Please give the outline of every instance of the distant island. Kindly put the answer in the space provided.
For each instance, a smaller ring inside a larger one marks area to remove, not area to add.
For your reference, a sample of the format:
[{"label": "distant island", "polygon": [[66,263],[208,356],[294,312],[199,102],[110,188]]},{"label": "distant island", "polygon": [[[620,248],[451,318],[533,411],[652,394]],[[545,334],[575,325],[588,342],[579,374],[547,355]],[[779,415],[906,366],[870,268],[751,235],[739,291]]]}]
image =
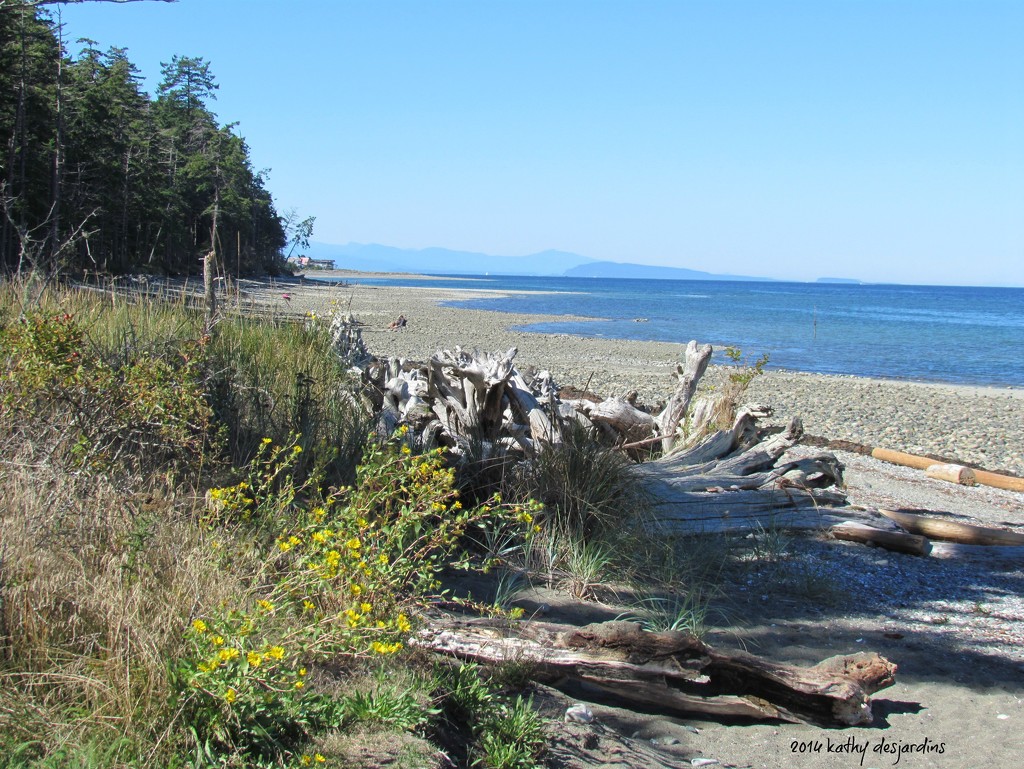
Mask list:
[{"label": "distant island", "polygon": [[820,283],[853,285],[865,285],[862,281],[855,279],[832,277],[820,277],[815,282]]},{"label": "distant island", "polygon": [[568,252],[550,250],[523,256],[501,256],[439,248],[404,249],[378,244],[349,243],[344,245],[311,242],[306,255],[318,262],[333,261],[338,268],[373,272],[413,272],[444,275],[494,275],[597,278],[760,281],[772,281],[772,278],[713,273],[682,268],[594,260],[588,257]]}]

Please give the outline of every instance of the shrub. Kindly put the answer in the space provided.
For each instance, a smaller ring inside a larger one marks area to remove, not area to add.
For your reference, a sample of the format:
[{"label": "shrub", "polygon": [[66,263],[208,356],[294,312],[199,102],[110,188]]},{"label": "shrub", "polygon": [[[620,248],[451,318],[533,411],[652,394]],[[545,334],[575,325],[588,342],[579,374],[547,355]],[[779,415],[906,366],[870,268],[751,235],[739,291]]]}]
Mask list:
[{"label": "shrub", "polygon": [[468,527],[514,515],[501,505],[464,509],[454,485],[454,471],[445,467],[440,451],[415,457],[402,441],[402,427],[396,440],[382,445],[369,443],[354,486],[321,496],[314,480],[297,483],[291,469],[302,453],[299,441],[277,448],[268,440],[254,462],[248,481],[212,492],[211,525],[254,523],[267,535],[265,565],[246,604],[196,617],[189,632],[190,650],[176,668],[182,707],[201,744],[221,752],[269,754],[290,750],[315,727],[337,726],[346,711],[339,703],[307,690],[308,665],[387,657],[401,651],[413,625],[412,610],[439,590],[438,573],[460,558],[459,545]]},{"label": "shrub", "polygon": [[180,472],[194,473],[218,441],[212,414],[201,387],[201,370],[206,339],[183,341],[157,348],[135,348],[119,359],[104,357],[89,345],[83,328],[73,315],[34,313],[7,323],[0,332],[3,367],[0,389],[5,434],[20,446],[43,452],[49,461],[64,468],[146,475],[170,467]]},{"label": "shrub", "polygon": [[584,427],[574,424],[566,433],[561,443],[546,447],[512,483],[512,494],[518,498],[535,498],[545,505],[544,526],[564,535],[579,538],[592,538],[614,529],[624,521],[643,513],[648,503],[643,488],[631,471],[631,463],[622,453],[599,444]]}]

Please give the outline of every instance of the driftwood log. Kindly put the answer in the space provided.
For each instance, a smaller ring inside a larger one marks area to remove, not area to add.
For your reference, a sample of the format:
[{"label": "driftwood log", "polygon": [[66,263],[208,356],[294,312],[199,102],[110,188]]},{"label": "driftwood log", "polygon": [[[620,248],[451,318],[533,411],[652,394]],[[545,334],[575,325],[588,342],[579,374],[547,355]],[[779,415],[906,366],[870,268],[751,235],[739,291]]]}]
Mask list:
[{"label": "driftwood log", "polygon": [[532,621],[516,623],[492,620],[445,620],[420,631],[411,642],[421,648],[462,660],[490,664],[509,662],[534,666],[533,679],[561,688],[583,687],[588,691],[610,695],[648,710],[746,719],[803,722],[835,727],[865,725],[873,722],[870,695],[893,684],[897,666],[872,652],[830,658],[810,668],[774,663],[745,652],[716,650],[689,634],[678,632],[647,632],[631,622],[606,622],[583,627]]},{"label": "driftwood log", "polygon": [[858,542],[884,548],[889,550],[922,556],[930,555],[932,548],[931,542],[925,537],[900,531],[883,530],[867,524],[850,521],[845,521],[830,527],[829,534],[835,539]]},{"label": "driftwood log", "polygon": [[[637,404],[635,395],[597,400],[582,398],[562,401],[546,371],[529,379],[515,368],[516,347],[502,353],[469,352],[459,347],[435,353],[425,365],[402,360],[366,361],[358,334],[343,327],[334,330],[339,349],[364,370],[364,380],[377,390],[371,400],[378,405],[379,432],[387,436],[401,423],[407,424],[422,448],[445,447],[460,461],[485,460],[493,466],[532,462],[543,452],[561,443],[575,422],[591,425],[600,433],[596,439],[617,446],[661,446],[661,458],[636,464],[633,469],[652,499],[654,514],[649,524],[679,534],[777,527],[820,528],[849,519],[864,519],[860,513],[833,514],[825,509],[843,504],[842,467],[833,455],[826,452],[791,462],[781,460],[785,452],[800,440],[803,430],[797,419],[782,432],[771,436],[758,429],[757,417],[768,410],[763,405],[740,410],[731,427],[704,434],[718,409],[710,399],[693,399],[712,356],[712,346],[689,342],[676,372],[676,389],[657,415]],[[887,529],[897,527],[875,515],[861,521]]]},{"label": "driftwood log", "polygon": [[883,510],[879,511],[882,515],[896,523],[908,532],[934,539],[945,540],[966,545],[1024,547],[1024,534],[997,528],[964,523],[947,519],[899,511]]}]

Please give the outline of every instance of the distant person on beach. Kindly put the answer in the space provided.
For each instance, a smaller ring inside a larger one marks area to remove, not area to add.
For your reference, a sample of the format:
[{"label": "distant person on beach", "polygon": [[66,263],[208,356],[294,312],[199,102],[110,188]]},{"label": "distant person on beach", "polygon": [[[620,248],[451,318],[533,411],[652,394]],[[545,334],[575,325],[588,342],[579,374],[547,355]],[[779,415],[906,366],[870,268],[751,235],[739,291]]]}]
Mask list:
[{"label": "distant person on beach", "polygon": [[393,331],[401,329],[405,327],[407,323],[405,316],[400,314],[399,317],[388,326],[388,331]]}]

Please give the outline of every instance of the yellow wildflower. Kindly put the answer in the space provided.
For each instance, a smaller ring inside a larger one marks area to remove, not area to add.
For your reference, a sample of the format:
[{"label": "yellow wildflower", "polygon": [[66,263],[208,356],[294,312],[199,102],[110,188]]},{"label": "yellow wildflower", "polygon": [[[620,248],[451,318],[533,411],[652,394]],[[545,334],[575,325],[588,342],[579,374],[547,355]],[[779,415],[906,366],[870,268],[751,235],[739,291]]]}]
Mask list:
[{"label": "yellow wildflower", "polygon": [[224,642],[224,638],[218,635],[214,636],[210,639],[212,644],[216,646],[221,646]]},{"label": "yellow wildflower", "polygon": [[203,633],[207,632],[208,628],[207,624],[201,619],[195,619],[192,624],[193,629],[198,633]]},{"label": "yellow wildflower", "polygon": [[235,688],[228,688],[224,695],[224,699],[230,704],[235,703],[237,695]]},{"label": "yellow wildflower", "polygon": [[371,613],[372,609],[372,604],[364,602],[360,604],[360,611],[365,614]]},{"label": "yellow wildflower", "polygon": [[353,596],[359,596],[363,591],[362,586],[357,583],[353,583],[350,589]]},{"label": "yellow wildflower", "polygon": [[296,689],[300,689],[304,688],[305,684],[306,683],[302,680],[297,680],[294,684],[294,688]]},{"label": "yellow wildflower", "polygon": [[354,538],[349,539],[345,544],[347,548],[353,551],[357,551],[361,548],[362,544],[358,538],[352,537]]},{"label": "yellow wildflower", "polygon": [[280,646],[274,646],[270,648],[267,654],[268,657],[274,659],[278,660],[282,659],[285,655],[285,649]]},{"label": "yellow wildflower", "polygon": [[261,609],[268,612],[271,612],[275,609],[274,604],[267,600],[261,600],[263,599],[257,601],[257,606]]},{"label": "yellow wildflower", "polygon": [[303,610],[311,612],[315,610],[315,606],[312,602],[308,600],[303,600]]},{"label": "yellow wildflower", "polygon": [[399,631],[403,633],[408,633],[411,629],[411,624],[406,616],[406,615],[400,613],[397,618],[396,622],[396,626]]},{"label": "yellow wildflower", "polygon": [[233,647],[230,647],[219,650],[218,656],[221,661],[226,662],[233,660],[239,656],[239,650]]},{"label": "yellow wildflower", "polygon": [[247,653],[247,660],[251,668],[257,668],[261,665],[262,661],[262,657],[257,653],[251,651]]},{"label": "yellow wildflower", "polygon": [[264,446],[268,445],[272,442],[271,438],[267,437],[264,437],[261,442]]}]

